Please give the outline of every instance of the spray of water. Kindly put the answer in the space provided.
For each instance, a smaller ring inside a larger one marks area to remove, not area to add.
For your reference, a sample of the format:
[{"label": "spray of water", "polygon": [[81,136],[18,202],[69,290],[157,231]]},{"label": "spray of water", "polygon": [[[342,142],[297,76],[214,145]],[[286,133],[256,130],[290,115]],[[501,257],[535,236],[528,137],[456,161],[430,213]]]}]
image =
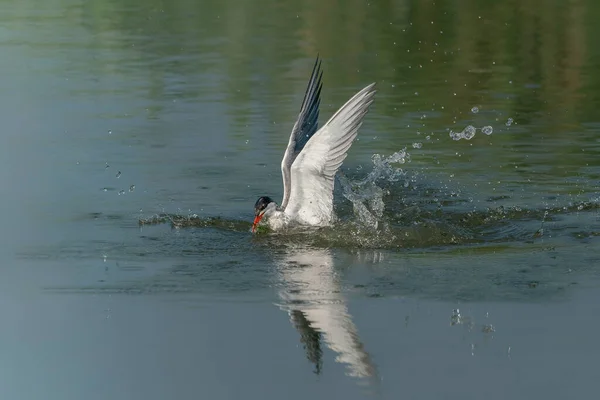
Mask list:
[{"label": "spray of water", "polygon": [[[385,209],[383,198],[386,192],[377,183],[381,181],[392,182],[397,182],[406,178],[407,173],[401,168],[394,166],[397,164],[404,164],[410,161],[410,155],[405,148],[385,158],[379,154],[374,154],[372,157],[373,167],[370,173],[362,180],[350,181],[342,172],[338,173],[338,177],[342,190],[343,196],[351,202],[353,206],[354,213],[360,223],[369,228],[377,231]],[[406,179],[405,186],[409,183]]]}]

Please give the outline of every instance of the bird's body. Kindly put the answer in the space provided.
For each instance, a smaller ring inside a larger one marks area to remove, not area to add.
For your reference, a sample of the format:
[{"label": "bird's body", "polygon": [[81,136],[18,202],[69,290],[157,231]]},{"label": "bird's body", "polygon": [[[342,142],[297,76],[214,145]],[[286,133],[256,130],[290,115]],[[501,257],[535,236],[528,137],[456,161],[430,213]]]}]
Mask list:
[{"label": "bird's body", "polygon": [[334,222],[333,201],[334,178],[356,136],[375,94],[374,83],[367,86],[356,94],[345,104],[318,130],[318,122],[322,74],[320,70],[320,63],[317,58],[305,95],[299,115],[291,134],[281,165],[284,190],[283,200],[280,207],[269,197],[260,197],[255,205],[255,218],[252,230],[255,231],[257,225],[262,219],[273,230],[280,230],[291,224],[309,226],[328,226]]}]

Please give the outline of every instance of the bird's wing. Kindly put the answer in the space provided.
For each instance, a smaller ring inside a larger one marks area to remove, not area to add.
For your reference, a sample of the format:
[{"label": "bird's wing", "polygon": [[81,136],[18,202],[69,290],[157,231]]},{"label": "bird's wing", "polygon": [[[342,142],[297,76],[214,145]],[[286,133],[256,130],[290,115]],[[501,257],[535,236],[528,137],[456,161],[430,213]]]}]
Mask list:
[{"label": "bird's wing", "polygon": [[291,175],[290,170],[293,163],[304,147],[310,138],[314,135],[318,128],[318,121],[321,89],[322,85],[322,81],[321,61],[317,57],[304,97],[298,118],[292,130],[288,144],[281,164],[284,192],[281,208],[285,209],[289,201],[291,186]]},{"label": "bird's wing", "polygon": [[329,224],[333,215],[333,196],[334,178],[356,136],[376,92],[373,82],[356,94],[334,114],[328,122],[308,141],[303,150],[296,158],[290,169],[290,192],[285,213],[305,223],[315,225]]}]

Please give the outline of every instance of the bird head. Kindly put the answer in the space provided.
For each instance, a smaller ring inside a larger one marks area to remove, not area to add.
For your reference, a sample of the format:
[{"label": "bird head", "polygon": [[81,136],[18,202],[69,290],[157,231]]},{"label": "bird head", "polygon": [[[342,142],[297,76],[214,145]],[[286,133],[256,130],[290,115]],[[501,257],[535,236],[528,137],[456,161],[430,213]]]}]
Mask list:
[{"label": "bird head", "polygon": [[262,220],[264,216],[269,214],[270,210],[274,209],[276,208],[276,204],[270,197],[266,196],[261,196],[263,197],[259,197],[254,206],[255,216],[252,228],[252,232],[254,233],[258,224]]}]

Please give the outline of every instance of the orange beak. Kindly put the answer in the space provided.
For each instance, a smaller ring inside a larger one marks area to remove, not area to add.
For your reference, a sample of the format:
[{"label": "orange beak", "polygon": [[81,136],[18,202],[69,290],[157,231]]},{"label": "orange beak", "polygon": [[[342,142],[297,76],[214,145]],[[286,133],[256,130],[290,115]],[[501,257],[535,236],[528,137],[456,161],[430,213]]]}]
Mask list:
[{"label": "orange beak", "polygon": [[265,213],[260,213],[262,214],[257,215],[254,220],[252,228],[252,232],[255,233],[256,229],[256,227],[262,218],[263,218],[264,214]]}]

